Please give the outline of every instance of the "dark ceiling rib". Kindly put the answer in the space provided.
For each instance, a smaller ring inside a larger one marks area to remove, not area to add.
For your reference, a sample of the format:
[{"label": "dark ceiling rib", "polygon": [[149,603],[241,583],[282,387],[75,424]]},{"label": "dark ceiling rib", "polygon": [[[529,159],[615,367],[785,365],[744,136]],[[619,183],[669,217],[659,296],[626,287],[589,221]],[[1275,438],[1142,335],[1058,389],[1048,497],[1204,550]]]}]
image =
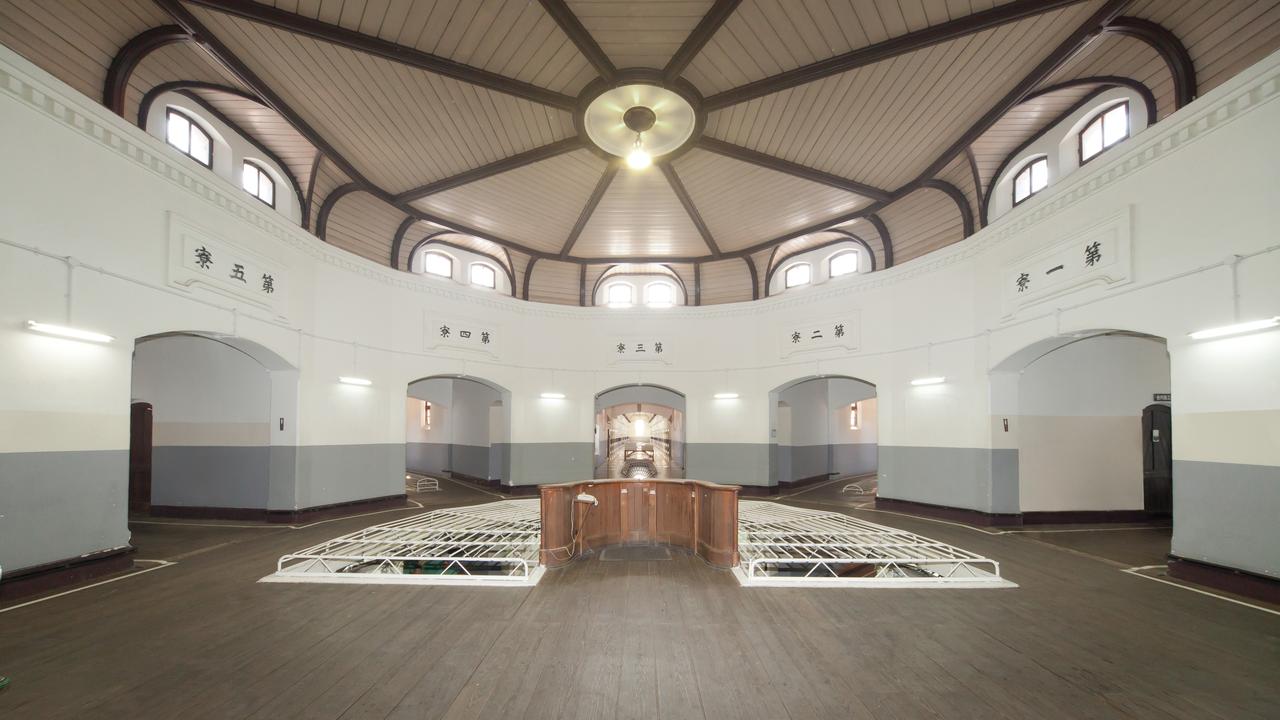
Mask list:
[{"label": "dark ceiling rib", "polygon": [[760,297],[760,292],[758,272],[753,260],[747,254],[740,257],[746,264],[750,273],[752,289],[752,300],[758,300]]},{"label": "dark ceiling rib", "polygon": [[[983,189],[976,159],[971,146],[966,146],[965,151],[966,161],[971,174],[974,185],[975,196],[980,208],[982,203],[983,193]],[[980,211],[980,222],[979,227],[986,226],[986,214]]]},{"label": "dark ceiling rib", "polygon": [[610,163],[606,168],[575,223],[559,254],[560,259],[567,258],[572,248],[577,241],[585,226],[618,172],[618,164]]},{"label": "dark ceiling rib", "polygon": [[704,108],[711,111],[790,88],[891,58],[1077,3],[1083,0],[1015,0],[1015,1],[921,30],[912,32],[756,81],[742,85],[706,98]]},{"label": "dark ceiling rib", "polygon": [[701,263],[694,263],[694,306],[701,306]]},{"label": "dark ceiling rib", "polygon": [[964,148],[970,145],[1011,109],[1025,100],[1030,93],[1064,63],[1100,33],[1131,4],[1134,0],[1109,0],[1106,4],[1088,18],[1067,38],[1056,47],[998,102],[946,150],[921,174],[913,185],[934,177]]},{"label": "dark ceiling rib", "polygon": [[568,138],[522,152],[473,169],[414,188],[398,194],[394,198],[395,203],[405,203],[454,188],[531,164],[558,156],[584,147],[581,137],[573,136]]},{"label": "dark ceiling rib", "polygon": [[323,159],[323,153],[317,150],[315,154],[309,176],[308,187],[307,193],[303,208],[302,226],[304,230],[310,230],[310,220],[313,207],[316,179],[318,175],[321,163]]},{"label": "dark ceiling rib", "polygon": [[535,264],[540,258],[535,256],[530,258],[529,262],[526,267],[524,275],[522,293],[522,299],[527,301],[530,297],[530,286],[532,274]]},{"label": "dark ceiling rib", "polygon": [[103,104],[117,114],[123,117],[125,109],[125,98],[132,73],[139,63],[152,51],[173,43],[191,40],[190,34],[179,25],[165,25],[147,30],[129,40],[115,55],[107,71],[103,92]]},{"label": "dark ceiling rib", "polygon": [[886,269],[894,265],[893,248],[892,240],[888,227],[877,214],[871,213],[866,216],[867,221],[875,228],[881,240],[885,266]]},{"label": "dark ceiling rib", "polygon": [[336,188],[329,193],[322,203],[317,215],[315,233],[321,240],[327,242],[327,227],[329,215],[340,199],[350,193],[365,190],[359,183],[350,182]]},{"label": "dark ceiling rib", "polygon": [[[193,4],[297,34],[303,35],[503,93],[566,110],[572,111],[576,105],[576,98],[555,91],[362,33],[250,0],[185,0]],[[155,0],[168,10],[175,0]]]},{"label": "dark ceiling rib", "polygon": [[611,60],[563,0],[540,0],[541,5],[589,62],[601,77],[611,81],[617,71]]},{"label": "dark ceiling rib", "polygon": [[892,199],[892,194],[888,191],[851,180],[829,173],[704,135],[696,141],[698,147],[721,155],[846,191],[876,200],[885,201]]},{"label": "dark ceiling rib", "polygon": [[1161,56],[1168,68],[1174,81],[1175,109],[1183,107],[1197,96],[1197,79],[1194,63],[1186,48],[1176,35],[1157,23],[1141,18],[1124,16],[1117,18],[1107,25],[1106,31],[1139,39],[1147,43]]},{"label": "dark ceiling rib", "polygon": [[[394,269],[399,269],[399,260],[400,250],[405,236],[408,231],[418,220],[411,216],[407,216],[398,227],[394,236],[391,248],[389,265]],[[405,269],[411,271],[411,267]]]},{"label": "dark ceiling rib", "polygon": [[722,26],[737,8],[742,0],[717,0],[670,59],[662,72],[665,79],[671,81],[679,77],[691,62]]},{"label": "dark ceiling rib", "polygon": [[972,209],[967,198],[961,190],[951,183],[936,179],[929,179],[921,183],[921,187],[935,190],[945,193],[955,202],[962,218],[962,238],[972,235],[974,231],[974,218]]},{"label": "dark ceiling rib", "polygon": [[670,186],[684,208],[690,219],[695,226],[710,251],[712,258],[717,258],[721,257],[721,252],[710,231],[693,202],[672,164],[663,162],[660,166]]}]

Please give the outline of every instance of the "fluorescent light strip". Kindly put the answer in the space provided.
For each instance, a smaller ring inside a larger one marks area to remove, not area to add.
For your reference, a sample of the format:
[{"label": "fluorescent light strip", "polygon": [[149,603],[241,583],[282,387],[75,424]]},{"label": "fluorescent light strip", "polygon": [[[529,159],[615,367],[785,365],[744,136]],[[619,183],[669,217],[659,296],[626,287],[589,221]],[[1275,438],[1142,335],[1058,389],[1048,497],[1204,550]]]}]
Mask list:
[{"label": "fluorescent light strip", "polygon": [[556,400],[565,399],[565,394],[557,392],[543,392],[539,395],[543,399],[549,399]]},{"label": "fluorescent light strip", "polygon": [[731,399],[735,399],[739,398],[739,394],[732,392],[723,392],[721,393],[715,393],[713,398],[724,400]]},{"label": "fluorescent light strip", "polygon": [[27,321],[27,329],[34,332],[54,336],[71,339],[102,343],[109,343],[114,341],[114,337],[101,333],[34,321]]},{"label": "fluorescent light strip", "polygon": [[933,377],[924,377],[911,380],[911,385],[916,386],[921,386],[941,384],[945,382],[946,378],[942,376],[937,376]]},{"label": "fluorescent light strip", "polygon": [[1239,334],[1275,327],[1280,324],[1280,315],[1267,319],[1251,321],[1220,327],[1207,329],[1189,333],[1189,337],[1193,339],[1207,339]]},{"label": "fluorescent light strip", "polygon": [[372,381],[368,379],[356,377],[340,376],[338,379],[340,383],[359,386],[372,386]]}]

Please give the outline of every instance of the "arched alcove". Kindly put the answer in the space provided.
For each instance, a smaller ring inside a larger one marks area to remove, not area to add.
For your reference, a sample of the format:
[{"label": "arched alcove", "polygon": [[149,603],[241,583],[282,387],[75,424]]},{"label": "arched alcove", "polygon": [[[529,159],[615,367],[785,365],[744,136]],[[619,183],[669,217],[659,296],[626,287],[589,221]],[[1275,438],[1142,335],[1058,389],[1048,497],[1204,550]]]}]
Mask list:
[{"label": "arched alcove", "polygon": [[511,436],[511,393],[504,387],[486,379],[459,375],[436,375],[418,379],[408,384],[405,405],[405,466],[407,471],[433,477],[444,477],[490,487],[509,485],[511,480],[510,440]]},{"label": "arched alcove", "polygon": [[839,375],[799,377],[774,388],[769,394],[770,485],[787,488],[822,482],[834,478],[847,478],[856,486],[849,489],[856,494],[873,494],[875,483],[873,478],[878,468],[878,415],[876,386],[862,379]]},{"label": "arched alcove", "polygon": [[639,479],[654,478],[683,478],[685,473],[685,395],[663,385],[637,384],[608,389],[595,395],[594,474],[595,478],[626,477]]}]

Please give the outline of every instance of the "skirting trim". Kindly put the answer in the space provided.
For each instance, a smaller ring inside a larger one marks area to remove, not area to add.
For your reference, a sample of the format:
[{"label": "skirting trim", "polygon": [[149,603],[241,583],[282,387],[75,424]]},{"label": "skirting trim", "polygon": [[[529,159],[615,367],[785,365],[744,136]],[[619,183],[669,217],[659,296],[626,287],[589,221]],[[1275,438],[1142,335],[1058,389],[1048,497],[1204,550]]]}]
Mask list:
[{"label": "skirting trim", "polygon": [[969,509],[938,505],[905,500],[877,497],[875,504],[876,509],[913,514],[961,522],[981,526],[1019,526],[1023,523],[1021,514],[995,514]]},{"label": "skirting trim", "polygon": [[20,569],[12,572],[6,571],[0,579],[0,600],[6,601],[45,592],[52,589],[89,580],[97,577],[130,569],[133,565],[132,553],[137,549],[130,545]]},{"label": "skirting trim", "polygon": [[367,512],[380,509],[391,509],[404,506],[408,497],[404,494],[386,496],[292,510],[273,510],[254,508],[240,508],[193,506],[169,506],[153,505],[150,512],[151,516],[191,519],[212,519],[277,523],[293,523],[301,521],[311,521]]},{"label": "skirting trim", "polygon": [[788,481],[780,481],[771,494],[776,494],[781,491],[793,489],[832,479],[838,475],[830,475],[824,474]]},{"label": "skirting trim", "polygon": [[1275,604],[1280,604],[1280,579],[1259,575],[1245,571],[1170,555],[1168,565],[1168,574],[1174,578]]}]

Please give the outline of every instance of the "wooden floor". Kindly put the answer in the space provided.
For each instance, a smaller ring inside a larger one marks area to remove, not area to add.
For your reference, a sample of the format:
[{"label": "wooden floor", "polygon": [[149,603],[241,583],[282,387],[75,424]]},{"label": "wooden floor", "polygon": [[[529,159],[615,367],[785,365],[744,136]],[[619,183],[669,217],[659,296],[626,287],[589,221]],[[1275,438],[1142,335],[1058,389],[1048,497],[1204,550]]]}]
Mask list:
[{"label": "wooden floor", "polygon": [[[0,695],[0,718],[593,718],[1275,718],[1280,707],[1280,617],[1121,572],[1127,533],[1113,532],[1069,548],[1019,534],[992,535],[975,529],[881,513],[851,511],[867,519],[908,529],[996,558],[1018,590],[742,589],[731,577],[677,552],[668,560],[585,561],[548,573],[534,589],[256,584],[281,554],[398,514],[336,521],[299,529],[190,525],[133,525],[139,558],[172,560],[175,565],[0,614],[0,673],[14,680]],[[490,499],[474,491],[452,487],[426,501],[458,503]]]}]

